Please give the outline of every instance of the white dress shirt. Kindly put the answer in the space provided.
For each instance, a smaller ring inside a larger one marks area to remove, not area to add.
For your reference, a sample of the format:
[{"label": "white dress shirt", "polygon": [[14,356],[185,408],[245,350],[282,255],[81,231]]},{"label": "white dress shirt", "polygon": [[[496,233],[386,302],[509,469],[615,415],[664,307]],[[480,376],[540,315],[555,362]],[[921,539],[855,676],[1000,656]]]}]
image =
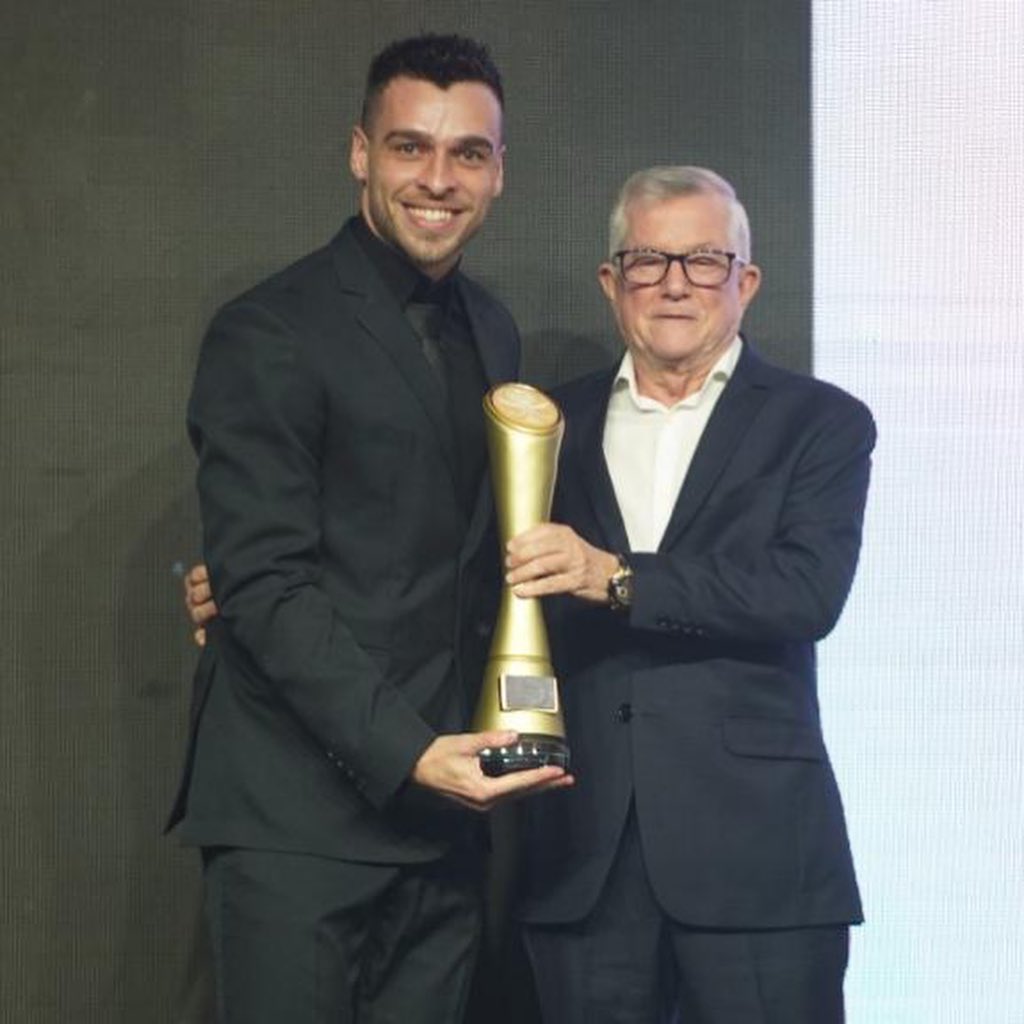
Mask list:
[{"label": "white dress shirt", "polygon": [[738,335],[716,363],[697,392],[670,406],[638,393],[632,356],[628,350],[624,356],[612,388],[603,437],[603,450],[631,548],[638,552],[655,552],[660,543],[699,441],[717,401],[736,366],[743,345]]}]

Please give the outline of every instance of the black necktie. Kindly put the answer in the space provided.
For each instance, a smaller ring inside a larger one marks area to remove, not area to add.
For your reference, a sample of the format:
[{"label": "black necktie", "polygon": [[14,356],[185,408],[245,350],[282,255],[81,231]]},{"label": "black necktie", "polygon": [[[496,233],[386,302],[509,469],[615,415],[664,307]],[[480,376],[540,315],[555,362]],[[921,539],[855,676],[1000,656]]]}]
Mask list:
[{"label": "black necktie", "polygon": [[486,457],[482,407],[481,402],[487,386],[487,380],[475,346],[470,325],[457,298],[450,289],[427,296],[418,291],[406,304],[405,311],[408,320],[420,338],[423,354],[434,373],[447,406],[455,444],[455,472],[457,489],[467,516],[471,515],[477,496]]},{"label": "black necktie", "polygon": [[405,311],[408,320],[419,337],[423,354],[433,371],[441,389],[447,396],[447,375],[441,351],[441,331],[443,320],[443,310],[437,303],[411,300],[406,304]]}]

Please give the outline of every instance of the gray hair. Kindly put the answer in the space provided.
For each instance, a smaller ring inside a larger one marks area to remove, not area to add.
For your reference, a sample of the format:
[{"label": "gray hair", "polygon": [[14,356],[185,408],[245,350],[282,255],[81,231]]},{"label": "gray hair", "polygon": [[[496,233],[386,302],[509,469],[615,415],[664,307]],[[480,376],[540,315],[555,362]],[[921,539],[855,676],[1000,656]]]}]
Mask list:
[{"label": "gray hair", "polygon": [[665,201],[680,196],[702,194],[718,195],[728,202],[730,215],[730,242],[743,260],[750,261],[750,232],[747,214],[732,185],[725,179],[710,169],[693,166],[655,166],[634,173],[623,185],[610,217],[609,226],[609,258],[623,247],[628,231],[628,212],[631,204]]}]

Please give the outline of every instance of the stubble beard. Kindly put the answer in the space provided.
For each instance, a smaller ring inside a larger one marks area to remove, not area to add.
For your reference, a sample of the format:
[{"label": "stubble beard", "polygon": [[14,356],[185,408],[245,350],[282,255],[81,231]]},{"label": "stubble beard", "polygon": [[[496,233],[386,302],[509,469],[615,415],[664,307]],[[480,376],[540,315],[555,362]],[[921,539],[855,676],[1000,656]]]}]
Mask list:
[{"label": "stubble beard", "polygon": [[[387,243],[403,252],[418,268],[429,275],[432,270],[443,264],[457,262],[463,250],[479,225],[465,233],[461,232],[448,238],[432,238],[419,236],[414,227],[403,223],[404,208],[397,200],[394,207],[384,200],[370,195],[368,209],[371,226]],[[467,216],[463,213],[456,216]]]}]

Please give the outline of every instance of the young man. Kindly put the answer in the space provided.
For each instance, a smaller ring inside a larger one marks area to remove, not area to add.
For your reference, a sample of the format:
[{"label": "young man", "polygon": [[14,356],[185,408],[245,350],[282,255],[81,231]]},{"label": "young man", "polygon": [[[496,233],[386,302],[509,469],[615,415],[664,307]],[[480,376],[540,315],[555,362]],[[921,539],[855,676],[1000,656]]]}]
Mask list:
[{"label": "young man", "polygon": [[571,783],[562,771],[550,767],[493,780],[482,776],[476,754],[513,738],[505,733],[464,734],[484,655],[488,514],[481,397],[489,385],[516,376],[519,340],[507,310],[457,270],[461,254],[502,189],[504,153],[501,80],[484,47],[458,36],[423,36],[394,43],[370,67],[360,123],[352,131],[350,167],[361,186],[360,210],[330,243],[228,304],[215,316],[203,344],[187,419],[196,451],[205,556],[222,615],[211,625],[197,675],[186,773],[171,818],[183,840],[201,847],[221,1019],[232,1024],[365,1021],[450,1022],[461,1018],[478,937],[475,829],[464,809],[484,810],[504,798]]}]

